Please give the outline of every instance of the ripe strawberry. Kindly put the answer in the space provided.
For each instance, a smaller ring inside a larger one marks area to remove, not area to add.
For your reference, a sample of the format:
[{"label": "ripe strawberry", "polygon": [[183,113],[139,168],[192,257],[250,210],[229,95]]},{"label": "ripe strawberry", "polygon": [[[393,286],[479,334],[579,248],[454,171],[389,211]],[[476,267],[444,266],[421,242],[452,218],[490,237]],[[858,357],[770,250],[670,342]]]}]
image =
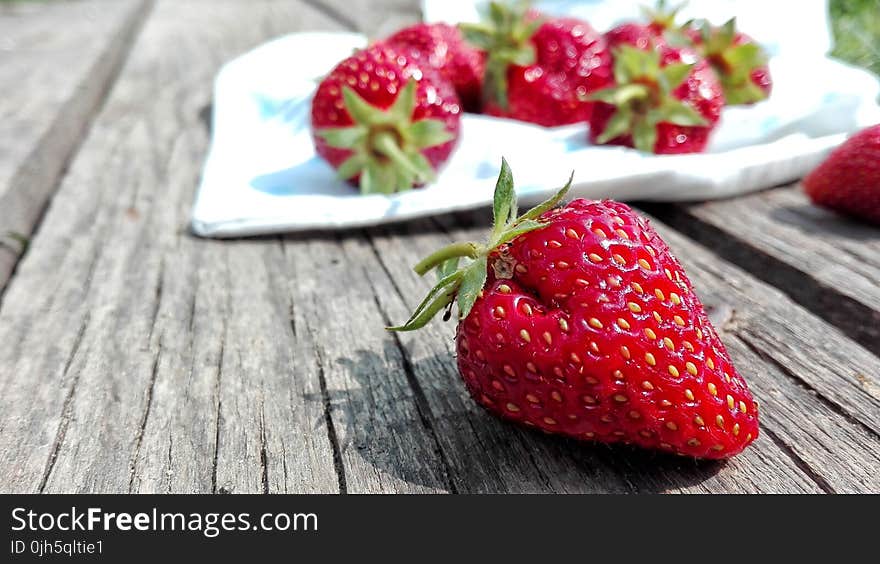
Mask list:
[{"label": "ripe strawberry", "polygon": [[386,39],[386,43],[410,56],[414,62],[434,69],[442,77],[453,85],[466,112],[478,112],[480,107],[483,74],[485,66],[485,53],[472,47],[465,42],[460,31],[457,27],[441,23],[421,23],[400,30]]},{"label": "ripe strawberry", "polygon": [[654,48],[642,49],[624,43],[613,49],[615,86],[593,93],[589,98],[598,101],[590,121],[590,139],[593,143],[632,146],[644,152],[667,154],[700,152],[705,148],[711,132],[719,119],[724,102],[722,90],[717,78],[706,61],[687,48],[664,45]]},{"label": "ripe strawberry", "polygon": [[880,225],[880,124],[862,130],[852,136],[839,147],[821,164],[806,177],[803,182],[804,189],[815,204]]},{"label": "ripe strawberry", "polygon": [[360,186],[362,193],[389,193],[406,190],[432,180],[437,169],[448,159],[458,139],[461,109],[458,98],[451,85],[433,73],[414,64],[409,57],[386,45],[378,44],[357,52],[337,65],[319,86],[313,100],[311,118],[316,152],[337,170],[340,177]]},{"label": "ripe strawberry", "polygon": [[736,30],[735,19],[731,19],[721,27],[714,27],[704,21],[699,24],[692,23],[685,28],[685,33],[699,53],[706,58],[719,77],[728,105],[752,104],[767,98],[772,90],[772,81],[769,70],[767,54],[760,45],[747,35]]},{"label": "ripe strawberry", "polygon": [[485,51],[487,56],[484,84],[484,113],[511,118],[547,126],[557,126],[585,121],[589,119],[593,104],[583,98],[588,94],[611,83],[610,57],[602,37],[587,22],[572,18],[543,18],[535,12],[507,7],[493,2],[490,9],[491,21],[487,24],[474,25],[462,24],[466,39]]},{"label": "ripe strawberry", "polygon": [[[424,325],[434,314],[458,301],[460,321],[457,330],[458,367],[470,394],[493,414],[550,432],[607,443],[624,442],[701,458],[727,458],[740,452],[759,435],[757,407],[743,379],[738,375],[679,262],[645,219],[625,205],[612,201],[575,200],[554,210],[572,181],[554,197],[517,218],[511,171],[504,161],[495,194],[495,225],[488,244],[457,243],[435,253],[414,267],[420,275],[436,267],[442,279],[408,321],[394,330],[414,330]],[[458,269],[461,257],[470,260]]]}]

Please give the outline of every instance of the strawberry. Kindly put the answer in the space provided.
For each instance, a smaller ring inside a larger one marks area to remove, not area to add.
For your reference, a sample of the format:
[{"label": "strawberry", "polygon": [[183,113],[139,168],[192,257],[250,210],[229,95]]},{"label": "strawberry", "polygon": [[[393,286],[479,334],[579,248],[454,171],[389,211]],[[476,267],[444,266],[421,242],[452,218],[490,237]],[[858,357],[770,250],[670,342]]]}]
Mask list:
[{"label": "strawberry", "polygon": [[724,102],[722,90],[717,78],[706,61],[687,48],[664,45],[643,49],[623,42],[613,50],[615,86],[591,94],[590,99],[598,101],[590,121],[590,141],[600,144],[614,144],[634,147],[644,152],[667,154],[700,152],[705,148],[712,130],[719,119]]},{"label": "strawberry", "polygon": [[572,181],[552,198],[518,217],[510,168],[503,162],[495,193],[495,224],[487,244],[456,243],[433,254],[414,267],[420,275],[436,267],[441,279],[406,324],[392,330],[414,330],[424,325],[433,315],[457,302],[459,311],[457,334],[458,367],[467,388],[479,404],[498,416],[565,436],[608,443],[623,442],[700,458],[727,458],[740,452],[759,435],[757,407],[745,383],[735,368],[677,259],[647,221],[624,204],[612,201],[575,200],[555,210]]},{"label": "strawberry", "polygon": [[311,117],[316,152],[336,169],[340,177],[360,186],[362,193],[389,193],[406,190],[432,180],[437,169],[447,160],[455,146],[459,135],[461,106],[452,86],[429,69],[420,68],[407,56],[387,45],[377,44],[360,51],[338,64],[320,84],[314,96]]},{"label": "strawberry", "polygon": [[712,67],[719,76],[727,104],[732,105],[752,104],[767,98],[772,90],[772,81],[769,70],[767,54],[759,44],[746,34],[737,31],[735,19],[731,19],[721,27],[713,27],[708,22],[692,23],[684,28],[685,34],[691,41],[698,52],[707,59]]},{"label": "strawberry", "polygon": [[399,30],[384,41],[386,43],[410,56],[416,63],[432,68],[442,77],[453,85],[466,112],[478,112],[480,107],[482,80],[485,64],[485,53],[472,47],[465,42],[460,31],[457,27],[441,23],[421,23]]},{"label": "strawberry", "polygon": [[587,22],[573,18],[544,18],[535,12],[506,6],[493,2],[490,6],[490,23],[477,25],[461,24],[466,39],[487,52],[484,86],[484,112],[492,115],[511,118],[547,126],[559,126],[588,120],[593,106],[584,96],[611,83],[610,57],[602,37]]},{"label": "strawberry", "polygon": [[880,225],[880,123],[856,133],[830,154],[830,156],[806,177],[803,182],[804,189],[815,204]]}]

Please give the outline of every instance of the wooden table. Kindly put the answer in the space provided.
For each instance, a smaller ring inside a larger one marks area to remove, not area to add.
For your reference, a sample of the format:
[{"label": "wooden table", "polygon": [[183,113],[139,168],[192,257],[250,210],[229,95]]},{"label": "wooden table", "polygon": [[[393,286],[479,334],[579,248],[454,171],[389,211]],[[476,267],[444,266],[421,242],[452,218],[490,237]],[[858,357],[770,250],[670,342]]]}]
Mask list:
[{"label": "wooden table", "polygon": [[643,206],[688,269],[736,363],[762,404],[762,436],[745,453],[726,463],[707,463],[628,449],[595,446],[545,435],[503,423],[482,411],[467,395],[455,369],[451,324],[433,323],[422,333],[393,335],[382,327],[403,319],[429,287],[409,269],[416,259],[446,242],[478,236],[486,227],[487,210],[416,221],[393,227],[230,241],[201,240],[188,233],[188,216],[209,137],[207,119],[213,78],[221,63],[278,34],[302,30],[361,30],[377,36],[418,18],[417,1],[79,0],[0,6],[0,368],[0,492],[880,492],[880,231],[811,207],[795,185],[718,203]]}]

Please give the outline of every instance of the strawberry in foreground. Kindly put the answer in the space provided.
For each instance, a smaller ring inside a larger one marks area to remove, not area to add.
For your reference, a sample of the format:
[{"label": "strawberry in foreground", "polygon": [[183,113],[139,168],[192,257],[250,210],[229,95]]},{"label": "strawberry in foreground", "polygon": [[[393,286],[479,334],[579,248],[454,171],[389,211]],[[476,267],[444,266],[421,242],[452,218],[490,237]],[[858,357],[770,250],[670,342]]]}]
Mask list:
[{"label": "strawberry in foreground", "polygon": [[803,182],[804,188],[808,196],[818,205],[880,225],[880,124],[862,130],[851,137],[831,153],[829,157],[806,177]]},{"label": "strawberry in foreground", "polygon": [[461,106],[452,86],[429,69],[425,70],[412,62],[409,57],[385,45],[377,44],[360,51],[337,65],[319,86],[313,100],[311,118],[316,152],[336,169],[340,177],[360,186],[362,193],[390,193],[407,190],[433,180],[436,171],[449,157],[459,137]]},{"label": "strawberry in foreground", "polygon": [[610,56],[603,38],[587,22],[573,18],[544,18],[535,12],[494,2],[490,6],[490,21],[485,24],[461,24],[466,40],[487,53],[485,76],[483,84],[484,112],[491,115],[507,117],[550,127],[586,121],[589,117],[593,104],[583,97],[610,84],[611,76]]},{"label": "strawberry in foreground", "polygon": [[692,23],[684,32],[700,54],[706,58],[719,77],[727,104],[732,105],[752,104],[768,98],[772,89],[772,82],[768,65],[768,57],[763,48],[749,36],[736,30],[735,18],[720,27],[714,27],[704,21],[698,25]]},{"label": "strawberry in foreground", "polygon": [[556,210],[571,182],[552,198],[518,217],[511,172],[505,161],[495,190],[495,225],[487,244],[456,243],[433,254],[414,267],[420,275],[437,268],[440,281],[405,324],[392,330],[406,331],[421,328],[438,312],[458,303],[460,321],[457,330],[458,366],[467,388],[478,403],[496,415],[557,434],[608,443],[623,442],[700,458],[727,458],[740,452],[758,436],[758,409],[743,379],[738,375],[679,263],[646,220],[625,205],[612,201],[575,200]]},{"label": "strawberry in foreground", "polygon": [[480,107],[483,75],[485,64],[485,54],[467,44],[457,27],[441,23],[421,23],[400,30],[386,39],[385,43],[409,55],[416,63],[433,69],[443,78],[453,85],[461,101],[465,111],[478,112]]},{"label": "strawberry in foreground", "polygon": [[594,143],[630,146],[642,151],[660,154],[692,153],[703,151],[718,120],[725,102],[719,81],[708,64],[689,49],[664,45],[646,49],[624,43],[614,48],[614,73],[615,85],[592,94],[589,99],[597,101],[590,122],[590,140]]}]

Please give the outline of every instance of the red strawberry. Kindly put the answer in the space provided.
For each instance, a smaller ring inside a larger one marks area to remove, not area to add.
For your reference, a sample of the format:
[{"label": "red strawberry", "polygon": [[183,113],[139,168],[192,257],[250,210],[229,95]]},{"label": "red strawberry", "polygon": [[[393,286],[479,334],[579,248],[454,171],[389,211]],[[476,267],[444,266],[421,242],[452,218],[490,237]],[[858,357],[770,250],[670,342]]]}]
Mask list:
[{"label": "red strawberry", "polygon": [[803,182],[805,191],[815,204],[880,225],[880,123],[853,135],[839,147],[821,164],[806,177]]},{"label": "red strawberry", "polygon": [[615,59],[614,64],[615,86],[594,93],[590,98],[598,101],[590,121],[590,139],[593,143],[632,146],[642,151],[660,154],[690,153],[703,151],[708,141],[709,135],[719,119],[724,102],[720,84],[707,62],[689,49],[664,45],[654,48],[642,49],[622,43],[613,50]]},{"label": "red strawberry", "polygon": [[588,94],[611,83],[610,57],[602,37],[587,22],[572,18],[542,18],[537,13],[505,7],[497,3],[491,3],[491,23],[483,25],[462,25],[466,38],[487,53],[486,70],[484,84],[484,112],[547,126],[556,126],[586,121],[590,115],[593,104],[583,98]]},{"label": "red strawberry", "polygon": [[[412,330],[423,326],[435,313],[458,301],[460,320],[457,331],[458,366],[468,390],[479,403],[494,414],[553,433],[608,443],[621,442],[703,458],[727,458],[740,452],[759,435],[757,408],[744,380],[738,375],[679,262],[646,220],[620,202],[577,200],[553,210],[568,188],[518,218],[510,170],[504,161],[495,194],[495,226],[487,244],[457,243],[437,252],[414,267],[420,275],[437,266],[441,280],[406,324],[394,330]],[[469,261],[458,269],[459,258]]]},{"label": "red strawberry", "polygon": [[465,42],[460,31],[457,27],[441,23],[428,24],[420,23],[400,30],[385,40],[386,43],[410,56],[416,63],[432,68],[441,76],[453,85],[466,111],[478,112],[480,107],[483,74],[485,65],[485,53],[474,48]]},{"label": "red strawberry", "polygon": [[729,105],[751,104],[766,99],[772,90],[772,80],[770,75],[766,53],[760,45],[747,35],[736,30],[735,19],[731,19],[721,27],[714,27],[705,21],[698,25],[693,23],[685,29],[685,33],[700,54],[706,58],[719,76],[726,100]]},{"label": "red strawberry", "polygon": [[436,170],[448,159],[458,139],[461,109],[458,98],[451,85],[430,70],[425,70],[414,64],[409,57],[386,45],[377,44],[359,51],[335,67],[319,86],[313,100],[311,118],[316,152],[338,170],[340,177],[359,185],[364,193],[390,193],[409,189],[433,179]]}]

